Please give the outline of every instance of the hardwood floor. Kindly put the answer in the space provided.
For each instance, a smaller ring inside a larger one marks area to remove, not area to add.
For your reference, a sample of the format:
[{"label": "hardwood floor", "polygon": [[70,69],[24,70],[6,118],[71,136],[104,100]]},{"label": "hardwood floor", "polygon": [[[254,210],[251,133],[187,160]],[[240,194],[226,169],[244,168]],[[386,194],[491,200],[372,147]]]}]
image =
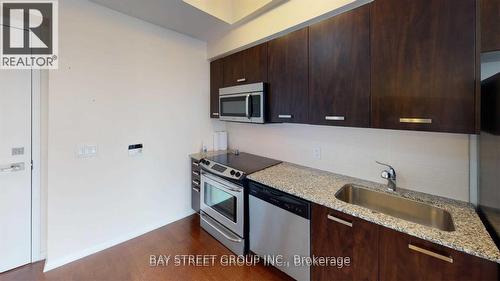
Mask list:
[{"label": "hardwood floor", "polygon": [[[199,227],[199,218],[196,214],[151,232],[95,254],[43,274],[44,261],[18,268],[0,275],[0,281],[85,281],[89,280],[98,281],[108,281],[146,280],[150,281],[163,280],[293,280],[288,276],[275,268],[265,266],[261,263],[254,266],[222,266],[219,261],[223,256],[233,254],[206,232]],[[214,266],[176,266],[173,261],[175,255],[216,255]],[[150,255],[168,255],[172,257],[168,266],[160,266],[154,267],[150,266]]]}]

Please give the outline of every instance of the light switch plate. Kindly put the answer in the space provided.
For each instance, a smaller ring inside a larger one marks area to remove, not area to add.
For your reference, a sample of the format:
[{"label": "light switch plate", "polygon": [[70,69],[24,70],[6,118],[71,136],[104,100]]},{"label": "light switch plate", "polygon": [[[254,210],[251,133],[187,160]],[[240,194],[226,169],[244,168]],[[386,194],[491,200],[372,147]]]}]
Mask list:
[{"label": "light switch plate", "polygon": [[78,145],[76,150],[76,154],[78,158],[87,158],[96,157],[98,153],[98,146],[96,145]]},{"label": "light switch plate", "polygon": [[12,148],[12,156],[19,156],[24,155],[25,151],[24,147],[14,147],[16,148]]},{"label": "light switch plate", "polygon": [[320,160],[321,158],[321,148],[317,147],[313,149],[313,157],[316,159]]}]

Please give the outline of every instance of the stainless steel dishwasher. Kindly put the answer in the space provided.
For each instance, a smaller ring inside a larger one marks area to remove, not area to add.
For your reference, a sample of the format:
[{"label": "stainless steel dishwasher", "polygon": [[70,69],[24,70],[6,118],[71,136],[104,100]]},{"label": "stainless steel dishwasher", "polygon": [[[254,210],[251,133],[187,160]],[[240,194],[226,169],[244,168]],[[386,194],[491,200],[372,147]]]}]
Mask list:
[{"label": "stainless steel dishwasher", "polygon": [[303,281],[310,280],[310,268],[307,264],[295,263],[296,258],[303,258],[310,257],[310,203],[307,201],[277,190],[251,181],[249,181],[249,247],[252,252],[268,260],[282,257],[286,262],[280,265],[274,264],[275,267],[297,280]]}]

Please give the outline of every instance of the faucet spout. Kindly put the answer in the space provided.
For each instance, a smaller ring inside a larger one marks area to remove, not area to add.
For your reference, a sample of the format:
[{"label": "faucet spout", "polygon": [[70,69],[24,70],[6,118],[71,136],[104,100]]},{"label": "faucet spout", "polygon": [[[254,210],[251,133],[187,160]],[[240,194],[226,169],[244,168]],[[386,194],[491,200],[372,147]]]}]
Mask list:
[{"label": "faucet spout", "polygon": [[396,177],[396,172],[394,168],[390,165],[376,161],[377,164],[385,166],[389,169],[385,170],[383,170],[381,174],[381,177],[387,180],[388,180],[388,185],[387,183],[388,190],[395,192],[397,188]]}]

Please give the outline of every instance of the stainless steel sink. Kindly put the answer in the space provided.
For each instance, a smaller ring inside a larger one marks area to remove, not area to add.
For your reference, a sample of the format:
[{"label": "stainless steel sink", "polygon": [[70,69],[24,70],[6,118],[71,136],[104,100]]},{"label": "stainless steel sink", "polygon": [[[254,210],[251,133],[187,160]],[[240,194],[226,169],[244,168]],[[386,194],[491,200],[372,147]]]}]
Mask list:
[{"label": "stainless steel sink", "polygon": [[348,184],[341,188],[335,195],[336,198],[347,203],[353,204],[395,217],[416,223],[436,228],[441,230],[450,232],[455,230],[453,222],[450,213],[442,209],[426,204],[385,193],[371,190],[356,185]]}]

